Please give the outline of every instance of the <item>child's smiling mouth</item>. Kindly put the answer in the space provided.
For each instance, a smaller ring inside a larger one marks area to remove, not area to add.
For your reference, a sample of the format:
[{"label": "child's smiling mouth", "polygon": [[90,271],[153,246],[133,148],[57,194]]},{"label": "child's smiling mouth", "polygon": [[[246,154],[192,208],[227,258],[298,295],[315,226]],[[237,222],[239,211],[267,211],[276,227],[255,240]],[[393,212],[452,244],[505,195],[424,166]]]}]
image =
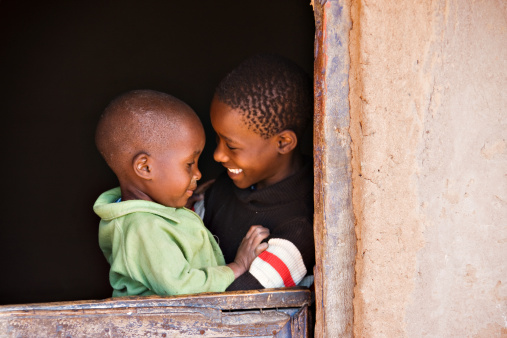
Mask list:
[{"label": "child's smiling mouth", "polygon": [[234,174],[239,174],[244,170],[240,169],[235,169],[227,168],[229,172],[230,172]]}]

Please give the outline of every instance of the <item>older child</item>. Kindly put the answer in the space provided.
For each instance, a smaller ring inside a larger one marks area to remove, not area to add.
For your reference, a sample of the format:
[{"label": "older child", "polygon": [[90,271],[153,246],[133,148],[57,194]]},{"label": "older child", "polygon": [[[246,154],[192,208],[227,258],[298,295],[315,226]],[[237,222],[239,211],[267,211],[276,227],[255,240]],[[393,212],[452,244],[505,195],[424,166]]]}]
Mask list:
[{"label": "older child", "polygon": [[252,289],[295,286],[307,275],[313,275],[314,257],[313,224],[313,167],[311,159],[305,158],[300,151],[299,143],[305,129],[312,121],[313,103],[312,82],[306,73],[291,61],[275,55],[257,55],[245,61],[225,77],[217,87],[210,109],[210,118],[217,135],[217,145],[213,158],[227,169],[204,194],[204,223],[212,233],[218,237],[226,262],[231,262],[241,242],[242,234],[253,224],[261,224],[270,230],[269,248],[255,259],[249,270],[229,286],[228,290]]},{"label": "older child", "polygon": [[146,90],[127,92],[113,101],[105,110],[99,121],[96,132],[96,145],[107,163],[117,176],[120,186],[101,195],[94,205],[94,210],[102,219],[99,226],[99,245],[110,265],[110,282],[113,288],[113,296],[144,295],[170,295],[218,291],[224,291],[228,285],[245,272],[257,254],[266,248],[267,244],[258,244],[269,235],[267,230],[259,226],[250,228],[240,246],[235,259],[226,265],[222,254],[215,240],[195,213],[183,207],[195,189],[201,176],[197,163],[205,143],[204,130],[198,117],[190,107],[181,101],[167,94]]}]

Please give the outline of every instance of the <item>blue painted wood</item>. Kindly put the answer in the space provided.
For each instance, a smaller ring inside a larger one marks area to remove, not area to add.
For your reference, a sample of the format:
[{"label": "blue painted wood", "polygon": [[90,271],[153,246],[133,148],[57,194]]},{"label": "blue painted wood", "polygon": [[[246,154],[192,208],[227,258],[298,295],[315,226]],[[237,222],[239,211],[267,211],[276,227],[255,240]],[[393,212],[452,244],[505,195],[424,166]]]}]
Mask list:
[{"label": "blue painted wood", "polygon": [[315,216],[316,266],[315,278],[316,294],[316,336],[338,336],[343,337],[352,336],[353,311],[352,305],[354,282],[354,266],[356,242],[354,228],[354,216],[352,206],[351,156],[349,128],[350,122],[349,99],[349,33],[351,28],[350,9],[350,1],[343,0],[316,1],[314,5],[316,26],[315,58],[315,108],[314,131],[315,185]]}]

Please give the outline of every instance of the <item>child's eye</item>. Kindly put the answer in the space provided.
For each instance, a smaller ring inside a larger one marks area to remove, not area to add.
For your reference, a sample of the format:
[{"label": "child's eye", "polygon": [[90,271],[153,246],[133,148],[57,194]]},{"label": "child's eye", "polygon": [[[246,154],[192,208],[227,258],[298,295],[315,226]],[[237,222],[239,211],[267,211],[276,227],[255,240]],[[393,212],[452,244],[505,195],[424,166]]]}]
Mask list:
[{"label": "child's eye", "polygon": [[231,150],[238,149],[234,147],[233,147],[228,144],[226,144],[227,148]]},{"label": "child's eye", "polygon": [[193,162],[187,163],[187,166],[190,167],[195,164],[195,161],[191,161]]}]

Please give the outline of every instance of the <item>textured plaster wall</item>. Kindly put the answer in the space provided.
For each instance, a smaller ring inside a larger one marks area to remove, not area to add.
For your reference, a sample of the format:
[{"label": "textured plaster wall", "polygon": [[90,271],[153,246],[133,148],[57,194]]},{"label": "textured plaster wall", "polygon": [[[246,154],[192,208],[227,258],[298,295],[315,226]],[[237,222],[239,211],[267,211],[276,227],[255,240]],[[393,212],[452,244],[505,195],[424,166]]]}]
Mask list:
[{"label": "textured plaster wall", "polygon": [[378,1],[352,1],[350,92],[353,166],[353,199],[358,241],[354,306],[354,332],[357,337],[507,337],[507,2],[502,0],[474,1],[442,0],[428,1]]}]

